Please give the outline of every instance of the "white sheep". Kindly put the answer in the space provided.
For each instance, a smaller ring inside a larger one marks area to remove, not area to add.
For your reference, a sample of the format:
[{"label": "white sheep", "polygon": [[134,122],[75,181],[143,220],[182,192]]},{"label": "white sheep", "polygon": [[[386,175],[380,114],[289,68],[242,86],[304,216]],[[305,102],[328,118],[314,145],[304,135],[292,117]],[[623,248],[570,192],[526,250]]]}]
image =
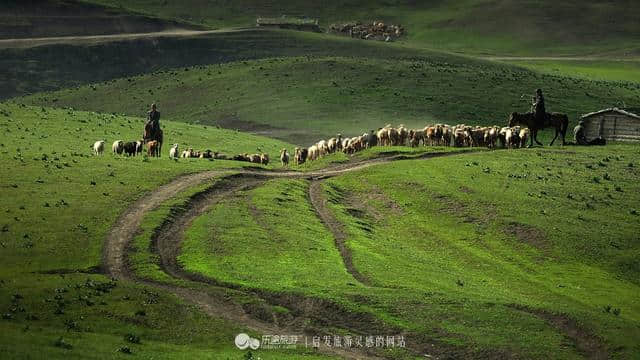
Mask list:
[{"label": "white sheep", "polygon": [[114,155],[117,154],[122,154],[124,149],[124,141],[120,140],[117,140],[113,142],[112,147],[112,151]]},{"label": "white sheep", "polygon": [[519,134],[520,140],[520,146],[521,148],[526,147],[526,144],[528,139],[530,135],[530,131],[529,128],[525,128],[521,129]]},{"label": "white sheep", "polygon": [[283,167],[288,166],[289,160],[289,155],[286,148],[283,148],[280,153],[280,157],[281,163]]},{"label": "white sheep", "polygon": [[102,155],[104,151],[104,147],[105,141],[103,140],[99,140],[101,141],[96,141],[93,146],[93,150],[95,155]]},{"label": "white sheep", "polygon": [[178,144],[173,144],[169,151],[169,158],[178,158],[179,149],[178,148]]}]

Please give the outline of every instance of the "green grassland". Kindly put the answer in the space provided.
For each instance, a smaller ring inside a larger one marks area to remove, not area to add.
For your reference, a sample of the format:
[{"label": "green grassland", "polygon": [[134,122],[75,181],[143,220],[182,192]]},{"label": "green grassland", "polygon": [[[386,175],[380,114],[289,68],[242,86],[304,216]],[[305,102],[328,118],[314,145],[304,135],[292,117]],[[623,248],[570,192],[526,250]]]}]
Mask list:
[{"label": "green grassland", "polygon": [[[372,286],[362,285],[346,271],[331,235],[314,214],[306,196],[308,182],[300,180],[273,180],[258,189],[236,194],[235,198],[219,203],[189,227],[179,261],[188,270],[228,283],[275,293],[291,293],[331,300],[355,312],[365,312],[389,324],[410,332],[417,339],[425,336],[440,344],[453,344],[487,353],[509,354],[529,358],[581,358],[580,350],[567,343],[562,331],[546,323],[535,311],[551,314],[567,314],[602,339],[613,358],[633,358],[640,350],[636,342],[640,312],[637,302],[640,247],[637,242],[638,164],[640,153],[636,146],[618,145],[595,149],[531,150],[475,153],[426,161],[406,161],[374,167],[328,180],[324,187],[335,216],[345,225],[355,267],[372,280]],[[617,316],[610,310],[621,309]]]},{"label": "green grassland", "polygon": [[[504,124],[510,111],[529,111],[528,94],[543,87],[548,110],[568,113],[572,126],[579,115],[606,107],[640,107],[640,80],[636,58],[639,54],[638,2],[465,0],[457,2],[380,1],[314,2],[235,1],[85,0],[100,18],[96,4],[111,7],[108,14],[144,15],[144,23],[165,28],[167,20],[211,28],[254,26],[256,17],[288,15],[318,17],[323,27],[337,21],[378,19],[406,26],[408,37],[394,43],[364,41],[324,34],[274,30],[102,42],[93,40],[0,50],[0,99],[21,96],[0,104],[0,194],[2,199],[0,227],[0,353],[9,358],[132,358],[117,349],[128,347],[136,358],[244,358],[231,342],[244,325],[209,316],[172,293],[135,282],[112,280],[100,272],[104,239],[117,218],[134,201],[180,175],[214,169],[238,170],[250,164],[231,161],[167,159],[171,143],[230,154],[268,152],[272,160],[269,169],[279,168],[278,151],[339,134],[354,136],[389,123],[421,128],[428,123]],[[339,153],[292,169],[306,171],[392,154],[420,157],[427,152],[460,152],[452,156],[381,164],[325,180],[321,187],[331,213],[342,225],[354,267],[370,281],[362,284],[347,268],[328,228],[320,221],[310,201],[308,179],[275,179],[223,199],[189,225],[178,261],[185,270],[221,282],[220,286],[174,278],[163,272],[152,246],[152,234],[194,195],[215,184],[218,179],[182,191],[146,215],[127,255],[131,270],[140,278],[212,293],[251,309],[286,317],[300,311],[281,299],[321,305],[303,324],[313,331],[404,334],[422,353],[463,358],[585,358],[604,349],[610,358],[633,359],[640,355],[640,303],[639,186],[640,150],[637,145],[614,144],[603,147],[562,147],[491,151],[484,149],[377,147],[352,157]],[[166,138],[162,158],[113,156],[109,148],[114,139],[137,140],[150,102],[159,103]],[[302,349],[292,352],[258,351],[262,359],[318,359],[326,357]],[[481,60],[475,56],[574,56],[585,60]],[[90,145],[106,139],[104,156],[93,157]],[[412,351],[388,351],[387,358],[414,359]],[[26,20],[4,16],[0,23],[12,26]],[[550,131],[540,134],[548,144]],[[49,0],[54,8],[63,1]]]},{"label": "green grassland", "polygon": [[640,43],[630,35],[640,32],[636,16],[640,10],[638,3],[630,0],[613,2],[589,1],[565,1],[561,2],[520,0],[516,1],[502,0],[497,1],[479,0],[451,1],[365,1],[361,0],[316,2],[243,0],[238,2],[191,0],[181,3],[153,0],[90,0],[89,2],[141,13],[148,15],[216,28],[235,26],[253,26],[258,16],[306,16],[318,19],[325,28],[329,23],[356,20],[367,21],[380,20],[404,25],[408,33],[405,42],[418,46],[435,48],[466,53],[524,55],[567,55],[613,52],[623,56],[631,51],[637,55]]},{"label": "green grassland", "polygon": [[579,78],[611,81],[640,82],[640,61],[635,60],[625,61],[577,60],[525,60],[523,61],[512,61],[511,63],[515,65],[525,67],[535,71],[556,75],[562,75]]},{"label": "green grassland", "polygon": [[[0,239],[0,258],[3,265],[0,275],[0,308],[2,312],[0,350],[8,358],[46,357],[51,358],[97,358],[118,357],[117,349],[127,345],[135,354],[148,358],[182,357],[213,358],[237,358],[237,350],[232,344],[233,336],[243,328],[238,325],[207,317],[170,294],[140,285],[115,281],[97,273],[101,262],[103,239],[118,215],[135,199],[180,174],[216,168],[243,166],[234,161],[180,160],[175,162],[168,159],[167,148],[161,159],[129,158],[111,155],[109,142],[104,156],[93,157],[89,146],[97,139],[137,139],[143,119],[116,115],[26,106],[4,102],[0,107],[0,130],[4,136],[0,142],[1,165],[0,193],[3,200]],[[255,152],[258,146],[275,157],[285,143],[237,132],[164,121],[163,126],[171,135],[167,140],[201,149],[209,147],[230,153]],[[59,337],[74,347],[70,351],[53,345]],[[126,333],[141,337],[142,346],[125,340]]]},{"label": "green grassland", "polygon": [[428,58],[383,60],[345,57],[311,57],[276,58],[179,69],[35,95],[21,100],[31,104],[70,106],[76,108],[136,115],[144,111],[150,98],[155,100],[164,111],[164,116],[173,120],[239,129],[306,145],[320,138],[340,133],[351,136],[392,123],[421,128],[429,123],[504,124],[511,111],[529,112],[529,96],[520,97],[538,87],[545,89],[548,110],[567,113],[573,122],[582,114],[619,103],[634,104],[640,102],[640,85],[636,83],[596,81],[537,73],[510,66],[450,56],[450,61],[443,61],[441,56],[434,59]]},{"label": "green grassland", "polygon": [[389,59],[400,58],[429,58],[434,61],[459,63],[467,60],[443,53],[419,49],[399,44],[388,44],[312,33],[289,31],[247,29],[238,31],[179,37],[165,36],[124,40],[101,41],[93,39],[77,40],[37,46],[10,47],[0,49],[0,81],[7,84],[0,89],[0,99],[48,90],[52,90],[158,71],[177,68],[263,58],[298,56],[335,56]]}]

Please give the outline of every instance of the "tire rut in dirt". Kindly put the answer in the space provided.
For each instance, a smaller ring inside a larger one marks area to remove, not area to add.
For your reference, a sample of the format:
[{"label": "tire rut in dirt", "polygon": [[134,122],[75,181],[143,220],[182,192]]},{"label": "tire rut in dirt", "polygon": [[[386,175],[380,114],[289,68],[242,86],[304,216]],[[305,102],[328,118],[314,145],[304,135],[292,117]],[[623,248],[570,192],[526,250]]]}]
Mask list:
[{"label": "tire rut in dirt", "polygon": [[152,237],[152,251],[160,255],[160,263],[162,270],[174,277],[187,278],[194,281],[211,283],[213,285],[233,288],[233,284],[223,284],[201,276],[184,271],[177,262],[181,249],[181,241],[184,237],[184,232],[196,218],[203,214],[216,203],[222,199],[238,191],[245,191],[256,187],[266,181],[266,177],[258,175],[235,174],[221,179],[212,186],[203,191],[191,196],[187,204],[179,213],[175,213],[162,224],[154,233]]},{"label": "tire rut in dirt", "polygon": [[[118,218],[107,237],[103,250],[102,271],[112,277],[130,280],[172,293],[188,302],[196,305],[208,315],[225,319],[263,333],[281,334],[288,328],[256,319],[253,313],[235,303],[224,295],[223,291],[234,291],[255,296],[272,305],[287,307],[296,318],[291,321],[291,325],[307,324],[306,319],[312,319],[316,324],[306,330],[343,328],[355,333],[368,334],[373,328],[379,333],[402,333],[415,339],[410,349],[418,354],[427,353],[436,354],[446,357],[468,354],[469,350],[439,342],[426,334],[409,333],[383,323],[371,314],[357,312],[327,300],[288,293],[276,293],[264,290],[244,288],[236,284],[225,283],[197,274],[185,272],[176,261],[180,246],[180,238],[163,237],[174,242],[165,248],[164,240],[155,238],[153,248],[159,253],[164,254],[162,264],[168,275],[180,280],[193,281],[194,288],[175,285],[136,277],[126,262],[126,249],[140,230],[140,224],[146,214],[181,191],[233,172],[237,173],[222,179],[204,191],[193,196],[185,207],[166,220],[160,227],[181,236],[192,220],[217,201],[240,190],[253,188],[270,178],[304,178],[312,181],[331,177],[398,160],[415,160],[454,155],[461,153],[426,153],[416,156],[399,155],[392,153],[376,158],[335,165],[328,168],[310,172],[280,171],[256,169],[238,169],[215,170],[181,176],[137,200]],[[350,351],[322,348],[320,352],[352,359],[377,358],[373,354],[357,349]],[[482,358],[504,358],[498,353],[488,352]],[[156,236],[163,232],[158,229]]]},{"label": "tire rut in dirt", "polygon": [[344,266],[347,270],[357,281],[366,286],[374,286],[372,281],[355,267],[353,263],[351,251],[346,244],[347,234],[342,223],[338,221],[327,207],[326,203],[327,201],[322,185],[322,181],[312,181],[309,187],[309,199],[318,217],[327,228],[333,235],[335,244],[342,258]]},{"label": "tire rut in dirt", "polygon": [[[264,301],[268,306],[255,306],[255,304],[239,306],[200,291],[184,288],[174,289],[173,291],[195,303],[210,313],[213,306],[223,306],[229,311],[234,311],[233,315],[227,313],[226,319],[242,319],[242,323],[247,324],[253,329],[275,334],[288,333],[303,333],[316,336],[310,330],[323,331],[321,326],[314,328],[308,322],[325,324],[330,323],[331,327],[359,324],[358,332],[376,324],[375,328],[382,329],[382,324],[369,314],[351,312],[329,301],[288,294],[279,294],[264,290],[244,287],[239,285],[214,279],[200,274],[184,270],[177,261],[185,231],[195,219],[202,215],[218,202],[229,197],[238,192],[253,189],[263,184],[269,178],[259,175],[242,173],[223,178],[207,189],[192,196],[184,206],[173,212],[155,232],[152,238],[152,251],[159,255],[161,268],[172,277],[210,285],[215,287],[231,289]],[[268,307],[277,305],[289,308],[291,316],[285,321],[279,321]],[[338,354],[347,358],[377,358],[374,354],[347,351]]]}]

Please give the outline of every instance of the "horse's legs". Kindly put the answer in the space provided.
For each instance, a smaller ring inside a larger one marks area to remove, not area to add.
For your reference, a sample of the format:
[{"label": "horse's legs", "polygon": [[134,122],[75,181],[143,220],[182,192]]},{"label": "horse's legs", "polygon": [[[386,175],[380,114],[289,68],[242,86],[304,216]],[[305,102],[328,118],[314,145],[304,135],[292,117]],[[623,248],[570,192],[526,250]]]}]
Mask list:
[{"label": "horse's legs", "polygon": [[555,131],[555,135],[553,139],[550,144],[551,147],[554,143],[554,142],[558,136],[559,132],[559,130],[556,126]]},{"label": "horse's legs", "polygon": [[538,129],[536,129],[534,133],[534,139],[537,144],[541,146],[543,146],[543,144],[537,139]]},{"label": "horse's legs", "polygon": [[533,140],[536,135],[536,130],[531,129],[530,142],[530,144],[526,147],[530,148],[533,147]]}]

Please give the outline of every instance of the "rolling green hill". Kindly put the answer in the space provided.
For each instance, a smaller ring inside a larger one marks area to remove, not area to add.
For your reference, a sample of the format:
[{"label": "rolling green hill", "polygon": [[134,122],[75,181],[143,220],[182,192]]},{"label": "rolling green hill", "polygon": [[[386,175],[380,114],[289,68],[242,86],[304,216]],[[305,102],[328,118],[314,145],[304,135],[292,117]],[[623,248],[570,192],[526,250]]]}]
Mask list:
[{"label": "rolling green hill", "polygon": [[313,2],[260,0],[222,1],[189,0],[185,2],[171,2],[156,0],[90,0],[89,2],[126,9],[150,15],[218,28],[230,26],[253,26],[257,16],[279,16],[283,15],[306,16],[319,19],[322,25],[353,20],[369,21],[380,20],[404,25],[408,31],[406,42],[417,45],[466,53],[486,54],[533,55],[581,55],[612,53],[620,56],[639,55],[640,44],[634,34],[640,33],[640,26],[637,20],[640,9],[638,2],[633,0],[615,1],[555,1],[509,0],[419,1],[410,0],[374,1],[353,0]]},{"label": "rolling green hill", "polygon": [[[131,202],[180,174],[226,167],[239,168],[243,163],[194,159],[175,162],[167,159],[168,147],[161,159],[129,158],[111,155],[110,142],[116,139],[132,140],[138,137],[143,119],[107,114],[26,106],[4,103],[0,105],[0,170],[0,190],[3,218],[0,222],[0,261],[4,264],[0,273],[0,351],[4,357],[15,358],[35,357],[100,359],[118,357],[120,347],[129,347],[135,355],[147,358],[183,357],[236,359],[237,351],[231,340],[243,328],[237,324],[206,316],[169,293],[135,283],[113,281],[101,273],[103,241],[114,221]],[[278,141],[230,131],[163,121],[163,126],[172,132],[171,141],[201,149],[208,147],[229,153],[254,152],[258,146],[275,158],[280,148],[289,145]],[[92,156],[90,146],[97,139],[108,139],[104,156]],[[128,340],[127,333],[139,337],[140,344]],[[279,358],[298,359],[302,351],[297,357],[280,352]]]},{"label": "rolling green hill", "polygon": [[504,124],[511,111],[528,112],[530,96],[520,97],[539,87],[545,90],[548,111],[568,113],[572,122],[581,114],[624,102],[629,106],[640,102],[640,83],[594,81],[535,73],[512,66],[435,53],[433,57],[428,55],[412,58],[307,57],[277,58],[179,69],[31,96],[20,101],[50,106],[64,106],[133,115],[143,114],[150,101],[159,102],[166,117],[173,120],[220,126],[248,131],[306,145],[322,137],[333,136],[338,133],[350,136],[381,127],[388,123],[417,127],[436,122],[478,124]]},{"label": "rolling green hill", "polygon": [[[408,348],[360,350],[353,358],[375,355],[390,359],[459,358],[502,359],[636,359],[640,353],[640,246],[639,242],[640,151],[636,143],[507,150],[429,147],[377,147],[352,156],[340,153],[282,171],[278,151],[340,134],[353,136],[389,123],[416,128],[432,123],[504,124],[510,111],[528,112],[530,95],[537,87],[545,90],[547,110],[568,113],[572,125],[579,115],[606,107],[640,107],[638,1],[433,0],[262,1],[252,0],[67,0],[11,1],[0,4],[1,37],[153,31],[175,26],[213,28],[254,26],[256,16],[306,16],[319,18],[322,26],[346,20],[381,20],[405,25],[408,37],[392,44],[305,32],[248,29],[213,34],[122,39],[66,39],[42,45],[26,41],[17,46],[0,41],[0,197],[0,354],[8,358],[190,358],[269,360],[344,358],[344,354],[310,349],[239,351],[232,342],[239,331],[258,336],[292,331],[318,335],[404,335]],[[150,102],[159,103],[166,140],[162,158],[115,156],[110,151],[112,140],[138,140]],[[229,154],[267,152],[272,160],[268,166],[217,160],[166,158],[172,143]],[[91,144],[106,139],[104,156],[92,156]],[[540,136],[548,143],[549,130]]]},{"label": "rolling green hill", "polygon": [[126,11],[98,5],[65,0],[41,0],[35,1],[5,0],[0,5],[0,39],[51,37],[52,36],[75,36],[113,34],[122,33],[155,32],[178,28],[201,28],[174,21],[136,14]]}]

